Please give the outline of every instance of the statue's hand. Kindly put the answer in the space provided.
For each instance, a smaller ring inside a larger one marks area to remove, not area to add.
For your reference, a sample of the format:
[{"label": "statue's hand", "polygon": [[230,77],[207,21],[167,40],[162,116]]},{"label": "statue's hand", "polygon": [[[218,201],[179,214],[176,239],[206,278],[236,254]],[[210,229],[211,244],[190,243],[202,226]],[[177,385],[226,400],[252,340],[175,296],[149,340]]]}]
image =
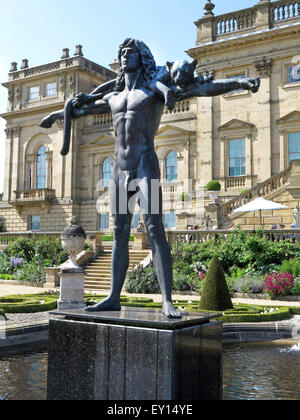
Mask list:
[{"label": "statue's hand", "polygon": [[41,122],[39,125],[40,127],[48,129],[51,128],[55,121],[55,119],[51,113],[50,115],[46,116]]},{"label": "statue's hand", "polygon": [[260,82],[261,84],[260,78],[245,78],[240,81],[241,88],[246,89],[244,90],[249,90],[254,93],[258,92],[258,91],[260,87]]},{"label": "statue's hand", "polygon": [[93,96],[88,94],[83,93],[79,93],[73,101],[73,106],[79,108],[92,102],[93,98]]}]

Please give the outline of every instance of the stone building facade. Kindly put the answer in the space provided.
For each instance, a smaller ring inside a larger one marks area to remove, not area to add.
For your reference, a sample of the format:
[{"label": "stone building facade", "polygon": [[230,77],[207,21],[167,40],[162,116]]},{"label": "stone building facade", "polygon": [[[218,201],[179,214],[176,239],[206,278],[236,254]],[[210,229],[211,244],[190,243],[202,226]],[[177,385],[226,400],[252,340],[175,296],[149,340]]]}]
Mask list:
[{"label": "stone building facade", "polygon": [[[165,223],[168,228],[186,229],[189,224],[199,224],[204,212],[211,214],[215,224],[222,228],[231,221],[224,209],[227,203],[240,197],[276,176],[286,172],[293,160],[300,159],[300,13],[299,2],[290,0],[271,1],[260,0],[251,8],[216,17],[211,2],[206,3],[204,16],[196,22],[197,32],[196,46],[187,51],[190,57],[198,59],[198,73],[213,72],[216,78],[261,76],[261,87],[258,94],[242,91],[212,98],[199,98],[177,103],[173,112],[165,111],[154,142],[160,163],[165,210]],[[30,230],[61,231],[74,215],[87,231],[112,228],[106,190],[114,157],[114,133],[111,114],[88,116],[73,122],[71,149],[67,158],[60,155],[63,133],[63,123],[57,123],[48,131],[37,126],[44,116],[63,107],[65,101],[80,92],[90,92],[96,86],[115,77],[118,63],[113,63],[109,70],[83,57],[82,46],[77,46],[73,57],[66,48],[60,60],[36,67],[28,67],[28,60],[23,60],[21,69],[13,62],[7,83],[2,84],[8,89],[8,109],[2,116],[6,121],[6,157],[4,191],[0,207],[0,216],[5,222],[5,229],[11,233]],[[217,206],[212,205],[204,186],[211,180],[218,180],[222,187]],[[139,214],[133,220],[136,227]],[[298,201],[294,198],[291,207]],[[103,188],[99,191],[100,180]]]}]

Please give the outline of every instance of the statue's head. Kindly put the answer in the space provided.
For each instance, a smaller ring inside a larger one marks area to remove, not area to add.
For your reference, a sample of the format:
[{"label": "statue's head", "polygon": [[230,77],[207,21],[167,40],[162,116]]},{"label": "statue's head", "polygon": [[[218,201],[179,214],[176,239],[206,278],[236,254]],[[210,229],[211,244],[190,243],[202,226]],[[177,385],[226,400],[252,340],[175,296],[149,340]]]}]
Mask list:
[{"label": "statue's head", "polygon": [[125,73],[135,71],[140,67],[142,67],[144,74],[145,86],[147,86],[150,81],[153,80],[156,74],[156,64],[153,56],[148,46],[143,42],[139,40],[131,38],[127,38],[120,46],[118,56],[121,69],[120,73],[117,79],[115,90],[118,91],[122,91],[125,86]]}]

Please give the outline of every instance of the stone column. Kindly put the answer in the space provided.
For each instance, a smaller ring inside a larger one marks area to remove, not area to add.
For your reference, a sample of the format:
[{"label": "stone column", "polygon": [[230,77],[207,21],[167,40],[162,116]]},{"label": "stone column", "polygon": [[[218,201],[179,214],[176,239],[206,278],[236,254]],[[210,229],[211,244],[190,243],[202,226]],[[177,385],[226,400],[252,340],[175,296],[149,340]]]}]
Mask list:
[{"label": "stone column", "polygon": [[271,59],[263,59],[256,62],[255,66],[258,74],[261,78],[261,86],[258,93],[258,123],[257,127],[258,145],[257,155],[259,155],[257,172],[259,175],[258,183],[264,181],[272,176],[272,169],[271,165],[272,157],[271,112],[271,83],[272,61]]},{"label": "stone column", "polygon": [[5,160],[4,182],[4,186],[3,201],[10,201],[11,197],[11,175],[12,169],[13,147],[13,130],[12,128],[8,128],[4,131],[6,131],[6,135]]},{"label": "stone column", "polygon": [[[13,192],[18,190],[18,183],[20,179],[19,151],[20,133],[20,127],[14,127],[9,130],[8,135],[10,138],[10,142],[7,143],[8,148],[7,153],[8,162],[6,164],[7,166],[5,172],[5,179],[8,180],[9,187],[8,200],[14,197]],[[5,193],[4,201],[7,197]]]}]

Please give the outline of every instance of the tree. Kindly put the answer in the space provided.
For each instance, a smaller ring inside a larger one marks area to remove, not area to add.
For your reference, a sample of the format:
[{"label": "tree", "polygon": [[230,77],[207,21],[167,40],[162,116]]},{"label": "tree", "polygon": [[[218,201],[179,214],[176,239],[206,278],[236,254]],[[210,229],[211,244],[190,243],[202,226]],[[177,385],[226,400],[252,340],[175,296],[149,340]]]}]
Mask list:
[{"label": "tree", "polygon": [[232,302],[226,281],[223,268],[217,256],[214,256],[211,261],[207,276],[206,277],[205,284],[202,293],[200,303],[200,309],[209,310],[222,311],[233,308]]}]

